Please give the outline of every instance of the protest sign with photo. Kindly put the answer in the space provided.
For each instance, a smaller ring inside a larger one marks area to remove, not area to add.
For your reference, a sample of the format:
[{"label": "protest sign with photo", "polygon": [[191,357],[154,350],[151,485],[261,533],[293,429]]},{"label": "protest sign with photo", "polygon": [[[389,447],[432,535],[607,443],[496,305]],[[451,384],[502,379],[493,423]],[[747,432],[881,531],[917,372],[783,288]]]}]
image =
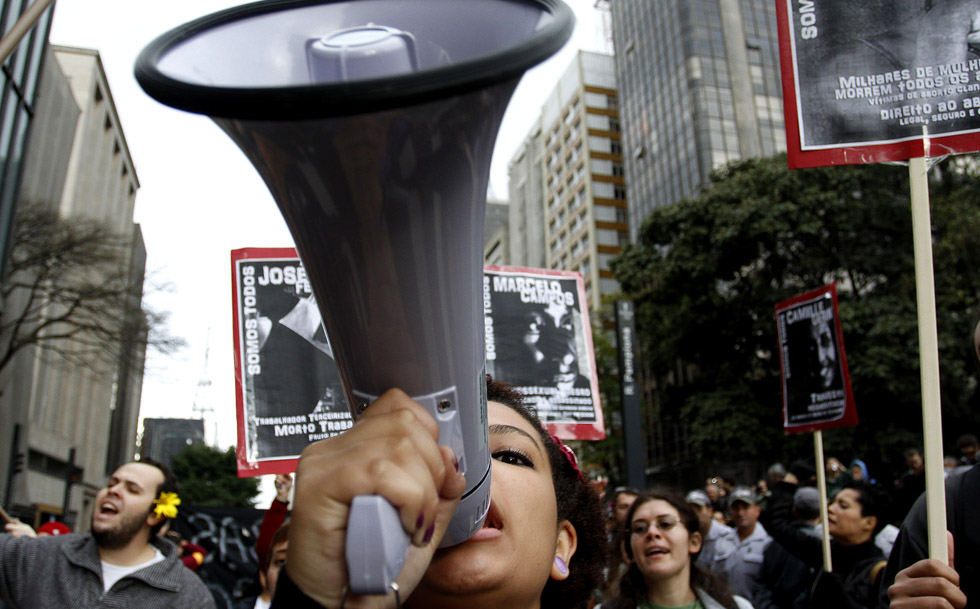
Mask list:
[{"label": "protest sign with photo", "polygon": [[[352,425],[337,369],[305,271],[293,248],[249,248],[232,251],[238,431],[238,470],[240,477],[293,472],[300,453],[308,443],[341,433]],[[582,277],[579,273],[536,269],[487,266],[484,277],[484,311],[488,374],[517,387],[551,432],[565,440],[597,440],[605,437],[591,331]]]},{"label": "protest sign with photo", "polygon": [[597,440],[606,437],[600,402],[592,337],[582,276],[576,272],[510,267],[486,266],[484,276],[484,301],[487,371],[497,379],[513,385],[535,409],[547,428],[559,438],[575,440]]},{"label": "protest sign with photo", "polygon": [[835,284],[830,284],[780,303],[775,307],[783,389],[783,410],[784,430],[787,434],[857,425],[858,420],[849,376],[839,319]]},{"label": "protest sign with photo", "polygon": [[980,150],[980,124],[980,9],[970,0],[776,0],[789,164],[793,168],[903,160],[924,155],[923,138],[927,138],[931,156]]},{"label": "protest sign with photo", "polygon": [[271,249],[250,248],[232,251],[236,390],[238,421],[238,472],[241,477],[294,471],[299,454],[311,442],[341,433],[352,425],[336,366],[305,271],[293,248]]}]

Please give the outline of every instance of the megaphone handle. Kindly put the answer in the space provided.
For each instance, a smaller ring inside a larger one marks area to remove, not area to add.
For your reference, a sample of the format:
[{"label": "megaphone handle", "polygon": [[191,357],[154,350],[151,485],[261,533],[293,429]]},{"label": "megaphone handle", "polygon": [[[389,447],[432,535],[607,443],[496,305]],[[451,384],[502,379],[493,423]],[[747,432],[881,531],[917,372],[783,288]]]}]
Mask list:
[{"label": "megaphone handle", "polygon": [[403,528],[396,509],[385,499],[378,495],[362,495],[354,498],[351,505],[347,532],[345,553],[348,572],[350,593],[361,595],[385,595],[390,592],[404,564],[410,542],[410,538]]}]

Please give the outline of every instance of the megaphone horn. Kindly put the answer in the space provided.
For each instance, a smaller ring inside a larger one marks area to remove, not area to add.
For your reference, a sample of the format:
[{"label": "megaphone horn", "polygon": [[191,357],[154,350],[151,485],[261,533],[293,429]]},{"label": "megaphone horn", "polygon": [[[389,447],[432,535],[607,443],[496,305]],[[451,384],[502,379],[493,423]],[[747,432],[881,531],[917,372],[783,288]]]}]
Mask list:
[{"label": "megaphone horn", "polygon": [[[485,363],[481,289],[484,212],[492,149],[507,104],[523,72],[556,52],[570,36],[575,19],[561,0],[270,0],[234,8],[193,21],[159,37],[142,52],[136,63],[136,79],[151,96],[170,106],[211,116],[255,165],[279,205],[310,278],[353,415],[389,388],[400,387],[426,408],[440,425],[440,443],[452,446],[466,479],[466,489],[442,545],[462,543],[480,528],[489,506],[490,470],[484,377]],[[357,594],[386,594],[400,571],[408,539],[393,508],[380,498],[358,498],[352,507],[346,546],[351,591]]]}]

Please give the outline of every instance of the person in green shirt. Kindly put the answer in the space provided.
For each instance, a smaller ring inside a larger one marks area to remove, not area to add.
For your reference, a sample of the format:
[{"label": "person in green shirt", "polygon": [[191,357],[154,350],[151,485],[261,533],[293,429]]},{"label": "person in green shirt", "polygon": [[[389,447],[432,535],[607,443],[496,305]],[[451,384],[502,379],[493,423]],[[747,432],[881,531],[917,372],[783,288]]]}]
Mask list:
[{"label": "person in green shirt", "polygon": [[601,609],[753,609],[749,601],[732,593],[724,582],[715,575],[694,563],[704,544],[697,515],[683,497],[670,491],[655,490],[640,495],[635,501],[627,517],[628,529],[623,532],[623,543],[629,566],[619,582],[618,596],[603,604]]}]

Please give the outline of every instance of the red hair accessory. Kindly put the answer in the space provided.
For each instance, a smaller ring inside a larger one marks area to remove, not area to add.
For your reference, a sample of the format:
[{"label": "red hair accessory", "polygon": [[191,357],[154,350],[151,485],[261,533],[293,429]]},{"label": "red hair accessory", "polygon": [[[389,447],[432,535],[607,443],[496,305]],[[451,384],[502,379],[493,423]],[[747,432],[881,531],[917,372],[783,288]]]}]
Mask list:
[{"label": "red hair accessory", "polygon": [[555,435],[550,435],[551,439],[555,442],[572,467],[578,473],[578,479],[581,480],[584,478],[583,474],[578,464],[578,461],[576,456],[572,449],[565,445],[561,439]]}]

